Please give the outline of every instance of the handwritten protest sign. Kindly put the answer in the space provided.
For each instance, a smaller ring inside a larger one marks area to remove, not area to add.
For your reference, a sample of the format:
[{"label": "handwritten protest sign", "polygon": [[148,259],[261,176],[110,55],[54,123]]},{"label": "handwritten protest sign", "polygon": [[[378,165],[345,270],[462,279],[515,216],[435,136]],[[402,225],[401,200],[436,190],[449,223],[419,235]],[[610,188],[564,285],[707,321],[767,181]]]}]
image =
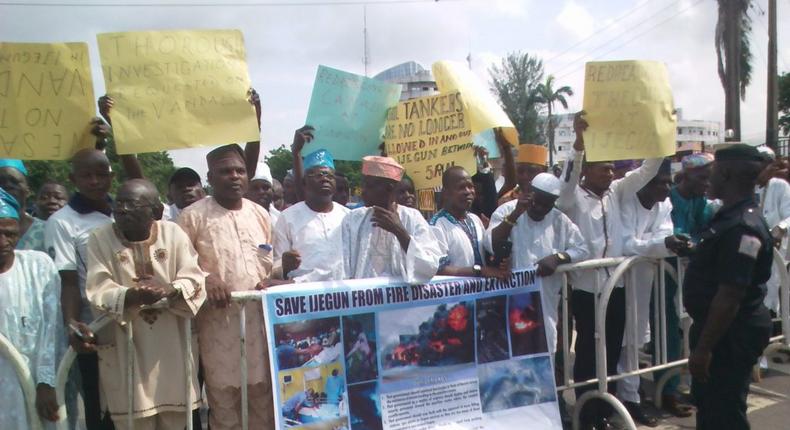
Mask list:
[{"label": "handwritten protest sign", "polygon": [[202,30],[197,31],[180,31],[105,33],[97,36],[107,92],[115,101],[112,118],[119,153],[135,153],[253,141],[260,140],[254,109],[246,99],[250,86],[243,37],[239,30]]},{"label": "handwritten protest sign", "polygon": [[90,133],[90,119],[96,115],[87,43],[12,43],[0,42],[0,157],[33,160],[60,160],[70,158],[79,148],[92,146],[95,139]]},{"label": "handwritten protest sign", "polygon": [[461,93],[453,92],[403,101],[389,111],[385,131],[384,140],[388,155],[396,159],[404,168],[413,181],[416,189],[432,188],[441,185],[441,178],[444,171],[451,166],[456,165],[464,167],[468,172],[473,172],[476,166],[469,121]]},{"label": "handwritten protest sign", "polygon": [[440,93],[460,92],[463,96],[464,103],[468,113],[471,132],[482,145],[489,151],[489,155],[493,158],[499,157],[499,150],[491,132],[483,133],[493,128],[502,127],[505,137],[510,144],[515,146],[519,144],[518,134],[513,124],[489,90],[471,71],[460,64],[448,61],[438,61],[431,67]]},{"label": "handwritten protest sign", "polygon": [[668,156],[675,153],[676,139],[676,119],[673,100],[666,67],[663,63],[647,61],[616,61],[612,62],[591,62],[586,64],[583,106],[590,126],[584,134],[586,157],[590,161],[638,159]]},{"label": "handwritten protest sign", "polygon": [[328,149],[335,159],[358,161],[365,155],[377,155],[382,141],[382,134],[388,109],[396,105],[401,95],[401,86],[372,79],[324,66],[319,66],[316,76],[306,122],[315,128],[314,140],[303,150],[304,154],[320,149]]}]

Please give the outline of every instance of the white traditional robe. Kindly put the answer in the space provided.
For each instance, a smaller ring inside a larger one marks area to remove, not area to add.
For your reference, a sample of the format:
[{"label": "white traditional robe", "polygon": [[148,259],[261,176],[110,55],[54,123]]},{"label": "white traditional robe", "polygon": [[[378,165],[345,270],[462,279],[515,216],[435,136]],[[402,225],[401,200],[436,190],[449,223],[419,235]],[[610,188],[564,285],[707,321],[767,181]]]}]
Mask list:
[{"label": "white traditional robe", "polygon": [[[127,345],[126,336],[130,321],[133,336],[134,396],[133,418],[143,418],[166,412],[183,412],[185,407],[185,346],[187,338],[192,344],[192,389],[193,409],[201,405],[199,386],[197,382],[198,348],[195,333],[184,333],[182,318],[193,318],[205,300],[205,275],[198,265],[197,254],[183,230],[174,222],[160,221],[154,223],[148,241],[132,242],[122,239],[114,224],[97,228],[91,235],[88,246],[88,272],[86,288],[88,299],[96,315],[106,314],[115,320],[97,333],[100,378],[104,408],[108,408],[114,420],[125,421],[127,416]],[[164,284],[173,284],[182,290],[180,296],[170,300],[165,309],[141,311],[139,306],[125,308],[126,291],[135,284],[134,278],[149,274]]]},{"label": "white traditional robe", "polygon": [[471,228],[470,233],[474,234],[474,242],[477,247],[477,254],[481,258],[480,262],[475,262],[475,252],[472,239],[466,231],[456,222],[465,222],[456,220],[446,212],[440,212],[431,219],[431,227],[442,252],[441,267],[447,266],[460,267],[471,267],[477,264],[484,265],[483,257],[484,253],[483,245],[485,229],[482,222],[478,216],[467,212],[466,218]]},{"label": "white traditional robe", "polygon": [[[790,185],[786,180],[777,178],[771,178],[765,187],[757,187],[756,190],[763,215],[770,230],[777,226],[786,230],[790,230]],[[776,271],[776,267],[773,267],[771,277],[767,283],[767,293],[764,303],[769,309],[779,312],[779,296],[780,278]],[[783,258],[788,259],[788,239],[784,238],[781,249]]]},{"label": "white traditional robe", "polygon": [[429,225],[418,210],[398,205],[397,210],[402,224],[411,237],[408,249],[405,253],[398,240],[393,234],[371,224],[372,208],[364,207],[353,210],[346,215],[342,224],[344,271],[346,279],[356,279],[376,277],[395,277],[411,283],[427,282],[436,274],[442,254]]},{"label": "white traditional robe", "polygon": [[[671,217],[672,207],[669,199],[658,203],[649,209],[644,208],[636,194],[622,196],[620,208],[623,227],[623,254],[627,256],[634,255],[655,258],[665,258],[672,255],[665,245],[665,238],[673,234],[674,229]],[[636,324],[636,348],[640,347],[649,340],[650,302],[655,274],[654,265],[647,263],[640,263],[633,267],[633,275],[637,282],[632,290],[636,297],[636,321],[631,322],[627,320],[623,342],[624,347],[618,365],[621,371],[637,369],[637,363],[627,363],[627,352],[625,347],[629,341],[629,334],[632,329],[632,324]],[[622,400],[639,403],[640,399],[638,392],[639,384],[639,376],[633,376],[618,381],[617,388],[618,397]]]},{"label": "white traditional robe", "polygon": [[[0,332],[20,353],[28,366],[35,384],[46,384],[54,388],[58,361],[59,346],[65,342],[60,305],[60,278],[54,262],[43,252],[16,250],[15,261],[9,270],[0,275]],[[0,398],[3,402],[0,417],[0,429],[29,429],[23,393],[19,384],[16,373],[8,360],[0,354]]]},{"label": "white traditional robe", "polygon": [[[552,209],[540,222],[530,218],[526,212],[516,220],[516,225],[512,228],[509,238],[512,243],[511,264],[512,269],[525,269],[533,267],[540,259],[556,253],[563,252],[569,255],[573,264],[586,260],[589,254],[587,245],[578,228],[567,216],[557,209]],[[545,322],[547,326],[548,345],[552,353],[556,352],[558,313],[558,308],[561,296],[562,274],[555,274],[542,279],[542,302]],[[512,200],[498,207],[492,215],[485,237],[485,248],[493,254],[492,232],[517,206],[518,200]]]},{"label": "white traditional robe", "polygon": [[309,208],[306,203],[302,201],[290,207],[283,211],[274,229],[274,261],[280,261],[283,253],[292,250],[298,251],[301,258],[300,267],[285,275],[286,278],[299,282],[342,280],[343,276],[343,252],[341,227],[343,219],[350,210],[339,204],[333,202],[333,209],[328,213],[316,212]]},{"label": "white traditional robe", "polygon": [[[606,192],[600,197],[580,185],[582,161],[585,152],[573,151],[573,158],[566,163],[561,177],[562,185],[557,207],[567,215],[579,228],[587,243],[591,260],[609,257],[619,257],[623,255],[623,229],[620,213],[620,202],[623,196],[632,195],[645,186],[657,173],[664,158],[648,159],[637,169],[624,178],[614,181]],[[592,293],[601,288],[608,279],[611,269],[573,271],[572,280],[574,289]],[[622,281],[617,285],[622,288]]]}]

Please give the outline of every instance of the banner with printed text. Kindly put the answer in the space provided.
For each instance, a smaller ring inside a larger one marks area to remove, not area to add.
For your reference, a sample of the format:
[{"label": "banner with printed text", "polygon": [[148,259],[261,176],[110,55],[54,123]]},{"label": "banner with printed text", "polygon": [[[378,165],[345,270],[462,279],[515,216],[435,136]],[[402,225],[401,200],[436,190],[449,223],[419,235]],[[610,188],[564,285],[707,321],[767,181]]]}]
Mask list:
[{"label": "banner with printed text", "polygon": [[90,132],[90,122],[96,113],[87,43],[16,43],[0,42],[0,158],[15,158],[29,160],[67,160],[79,149],[94,146],[95,139]]},{"label": "banner with printed text", "polygon": [[539,279],[533,270],[517,271],[507,280],[439,277],[427,284],[412,285],[392,282],[382,278],[276,287],[265,292],[263,302],[269,348],[277,430],[300,428],[361,430],[454,429],[464,430],[521,428],[526,421],[532,429],[553,429],[561,427],[552,361],[547,344]]},{"label": "banner with printed text", "polygon": [[102,66],[107,93],[115,102],[111,114],[118,152],[124,154],[259,141],[259,132],[254,107],[248,102],[250,86],[243,36],[239,30],[195,30],[191,31],[166,31],[107,33],[97,35]]},{"label": "banner with printed text", "polygon": [[667,69],[663,63],[651,61],[613,61],[609,62],[590,62],[586,64],[583,107],[589,127],[584,133],[586,159],[590,161],[605,161],[639,159],[669,156],[675,154],[677,121]]},{"label": "banner with printed text", "polygon": [[388,155],[398,161],[405,169],[406,173],[413,181],[417,190],[441,186],[443,172],[452,166],[463,166],[471,176],[475,172],[476,164],[468,114],[461,93],[453,92],[402,101],[388,112],[385,128],[384,139]]}]

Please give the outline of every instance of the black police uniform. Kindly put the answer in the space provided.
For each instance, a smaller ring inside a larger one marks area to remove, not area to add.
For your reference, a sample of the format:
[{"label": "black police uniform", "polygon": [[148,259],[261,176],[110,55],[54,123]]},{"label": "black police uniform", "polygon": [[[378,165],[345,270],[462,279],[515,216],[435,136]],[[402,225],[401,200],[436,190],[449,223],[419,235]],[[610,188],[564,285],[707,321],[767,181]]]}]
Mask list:
[{"label": "black police uniform", "polygon": [[716,214],[701,236],[696,253],[691,258],[683,285],[683,295],[685,308],[693,320],[690,335],[691,348],[695,348],[707,318],[710,306],[720,284],[736,285],[746,290],[735,318],[725,334],[713,348],[708,381],[704,383],[692,379],[692,394],[697,404],[697,429],[750,429],[746,414],[746,402],[751,376],[751,370],[769,341],[771,324],[769,312],[763,303],[766,292],[765,284],[771,276],[773,253],[773,241],[768,227],[754,199],[747,199]]}]

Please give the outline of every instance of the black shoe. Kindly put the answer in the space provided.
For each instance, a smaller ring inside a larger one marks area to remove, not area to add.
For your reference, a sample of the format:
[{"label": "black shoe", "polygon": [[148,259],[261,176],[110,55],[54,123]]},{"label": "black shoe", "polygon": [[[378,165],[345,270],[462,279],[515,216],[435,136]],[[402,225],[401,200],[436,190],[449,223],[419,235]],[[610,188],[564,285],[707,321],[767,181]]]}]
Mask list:
[{"label": "black shoe", "polygon": [[631,402],[623,402],[623,404],[630,414],[632,419],[638,423],[650,427],[658,427],[658,419],[654,416],[646,414],[646,413],[639,403]]}]

